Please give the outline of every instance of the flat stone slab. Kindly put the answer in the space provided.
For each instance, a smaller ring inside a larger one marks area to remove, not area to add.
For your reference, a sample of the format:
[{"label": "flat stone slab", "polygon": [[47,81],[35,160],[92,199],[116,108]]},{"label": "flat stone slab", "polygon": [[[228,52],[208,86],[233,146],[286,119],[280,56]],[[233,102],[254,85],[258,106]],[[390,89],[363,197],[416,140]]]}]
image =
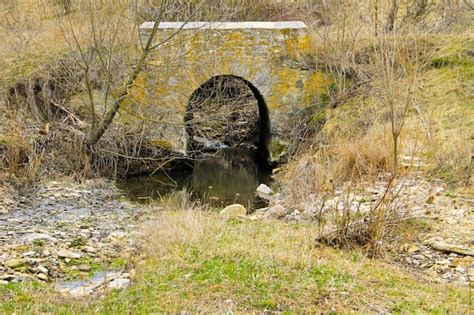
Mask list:
[{"label": "flat stone slab", "polygon": [[[301,21],[285,21],[283,22],[161,22],[158,28],[161,29],[207,29],[229,30],[238,29],[303,29],[307,28],[306,24]],[[155,24],[154,22],[145,22],[139,28],[144,30],[153,28]]]}]

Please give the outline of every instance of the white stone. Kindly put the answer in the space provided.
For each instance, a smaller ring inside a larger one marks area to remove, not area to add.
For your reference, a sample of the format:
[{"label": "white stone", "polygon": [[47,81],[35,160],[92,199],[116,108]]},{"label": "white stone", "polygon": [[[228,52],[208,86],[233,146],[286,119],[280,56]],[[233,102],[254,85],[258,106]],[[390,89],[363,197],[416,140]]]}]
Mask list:
[{"label": "white stone", "polygon": [[49,271],[46,267],[40,265],[40,266],[37,267],[37,270],[46,275],[50,272]]},{"label": "white stone", "polygon": [[[307,28],[306,23],[299,21],[293,21],[271,22],[206,22],[160,22],[158,29],[222,29],[226,30],[239,29],[303,29]],[[141,30],[153,29],[155,22],[144,22],[140,27]]]},{"label": "white stone", "polygon": [[119,278],[110,282],[108,286],[109,289],[121,290],[125,289],[130,286],[130,282],[131,283],[129,279]]},{"label": "white stone", "polygon": [[266,185],[264,184],[260,184],[256,190],[257,195],[261,198],[267,200],[271,200],[274,193],[272,189]]},{"label": "white stone", "polygon": [[58,254],[59,257],[64,258],[75,259],[79,259],[81,258],[81,254],[65,250],[59,250],[57,254]]},{"label": "white stone", "polygon": [[71,297],[76,298],[80,298],[88,296],[92,294],[93,292],[93,288],[89,287],[79,287],[79,288],[72,290],[68,291],[64,291],[67,292]]}]

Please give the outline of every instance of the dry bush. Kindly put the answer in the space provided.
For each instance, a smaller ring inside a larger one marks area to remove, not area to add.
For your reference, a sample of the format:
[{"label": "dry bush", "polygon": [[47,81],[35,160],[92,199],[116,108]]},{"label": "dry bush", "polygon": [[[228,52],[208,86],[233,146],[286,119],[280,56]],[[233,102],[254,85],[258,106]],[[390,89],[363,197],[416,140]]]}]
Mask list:
[{"label": "dry bush", "polygon": [[387,141],[383,138],[378,139],[371,135],[355,139],[342,139],[336,140],[334,144],[326,146],[321,146],[314,152],[311,151],[304,154],[294,161],[289,164],[285,173],[281,180],[286,183],[285,192],[293,203],[298,204],[313,193],[324,192],[331,193],[345,182],[350,181],[355,182],[367,181],[376,177],[378,174],[386,172],[390,169],[391,159],[391,153]]},{"label": "dry bush", "polygon": [[[292,1],[291,4],[284,1],[278,2],[270,0],[178,0],[176,1],[169,1],[169,6],[164,18],[165,21],[177,21],[185,19],[189,17],[194,21],[260,21],[293,20],[309,18],[314,11],[315,3],[323,1],[305,0]],[[157,9],[163,1],[161,0],[144,0],[142,4],[141,13],[142,17],[149,20],[153,19],[160,12]]]},{"label": "dry bush", "polygon": [[453,132],[445,131],[434,137],[431,147],[430,153],[436,162],[436,167],[433,172],[434,176],[441,177],[448,185],[457,186],[461,185],[472,189],[474,182],[473,178],[474,148],[473,142],[469,140],[467,131],[465,134],[457,132],[454,135]]},{"label": "dry bush", "polygon": [[377,256],[384,255],[389,249],[398,249],[397,245],[400,238],[398,234],[409,221],[411,215],[407,210],[408,197],[401,197],[405,185],[403,181],[397,183],[392,176],[383,188],[379,188],[379,195],[371,200],[361,202],[361,196],[371,194],[367,190],[371,186],[353,186],[350,182],[342,191],[325,210],[327,212],[320,214],[320,227],[317,241],[327,245],[343,248],[361,247],[371,256]]},{"label": "dry bush", "polygon": [[39,149],[29,136],[24,134],[24,131],[20,130],[19,127],[14,127],[7,132],[0,135],[0,163],[5,166],[9,177],[17,177],[21,178],[26,182],[35,181],[39,175],[44,154],[43,150]]},{"label": "dry bush", "polygon": [[404,188],[404,181],[398,181],[390,174],[393,162],[389,136],[377,135],[376,131],[370,131],[366,135],[349,139],[342,139],[334,140],[335,145],[327,146],[321,146],[315,151],[310,151],[303,154],[294,161],[290,163],[280,179],[285,183],[282,190],[287,207],[307,213],[307,209],[311,209],[312,218],[318,222],[319,230],[318,241],[327,245],[345,248],[362,247],[369,254],[374,256],[381,255],[396,243],[396,233],[403,225],[409,216],[406,210],[406,194],[402,198],[400,193]]}]

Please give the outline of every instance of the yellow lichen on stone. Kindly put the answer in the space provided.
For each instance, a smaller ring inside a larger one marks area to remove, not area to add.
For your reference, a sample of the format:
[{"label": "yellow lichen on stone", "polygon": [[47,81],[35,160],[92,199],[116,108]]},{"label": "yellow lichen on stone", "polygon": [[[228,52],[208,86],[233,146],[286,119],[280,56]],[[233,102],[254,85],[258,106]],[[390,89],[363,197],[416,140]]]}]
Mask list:
[{"label": "yellow lichen on stone", "polygon": [[[300,58],[311,50],[312,39],[303,29],[187,29],[178,33],[171,42],[165,44],[152,54],[149,62],[151,71],[137,81],[136,101],[142,115],[151,117],[156,120],[155,137],[159,139],[181,136],[181,143],[185,143],[184,118],[188,101],[193,92],[214,76],[231,75],[243,78],[255,87],[264,99],[268,107],[272,127],[279,129],[288,127],[286,118],[302,108],[309,107],[320,101],[331,81],[322,74],[307,70]],[[161,41],[171,34],[167,29],[160,36]],[[140,85],[145,85],[145,92],[141,89]]]},{"label": "yellow lichen on stone", "polygon": [[169,140],[163,139],[151,139],[149,142],[150,144],[156,148],[166,150],[170,150],[174,149],[174,145]]}]

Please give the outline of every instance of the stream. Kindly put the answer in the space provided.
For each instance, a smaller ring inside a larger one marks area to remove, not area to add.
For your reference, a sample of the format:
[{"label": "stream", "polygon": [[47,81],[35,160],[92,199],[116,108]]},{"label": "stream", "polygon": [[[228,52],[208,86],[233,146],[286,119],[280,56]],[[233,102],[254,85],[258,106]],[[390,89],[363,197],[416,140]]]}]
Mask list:
[{"label": "stream", "polygon": [[236,203],[240,203],[250,209],[258,208],[265,205],[264,201],[255,198],[255,189],[262,183],[270,185],[272,181],[271,177],[272,169],[268,162],[261,160],[255,150],[231,148],[226,148],[212,154],[206,154],[196,160],[185,165],[180,165],[169,170],[159,170],[152,175],[138,176],[119,182],[119,186],[124,192],[126,197],[133,201],[144,203],[166,196],[176,191],[187,189],[191,194],[193,198],[217,206],[224,206]]}]

